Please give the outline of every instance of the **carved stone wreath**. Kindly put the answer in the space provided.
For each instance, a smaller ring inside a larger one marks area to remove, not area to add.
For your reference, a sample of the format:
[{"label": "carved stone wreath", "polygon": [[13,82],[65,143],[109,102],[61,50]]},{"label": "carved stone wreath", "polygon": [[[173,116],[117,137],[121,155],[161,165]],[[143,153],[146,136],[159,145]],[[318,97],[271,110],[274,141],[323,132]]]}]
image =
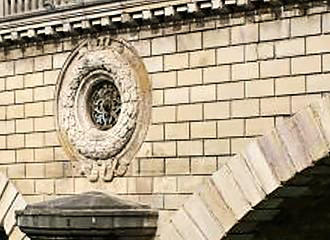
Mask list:
[{"label": "carved stone wreath", "polygon": [[60,74],[57,86],[57,123],[59,138],[71,159],[80,161],[81,173],[85,175],[92,181],[100,180],[111,181],[113,177],[125,174],[127,168],[143,141],[150,121],[151,97],[150,85],[147,72],[141,60],[133,48],[124,41],[107,37],[98,37],[100,38],[86,40],[76,48],[68,58]]}]

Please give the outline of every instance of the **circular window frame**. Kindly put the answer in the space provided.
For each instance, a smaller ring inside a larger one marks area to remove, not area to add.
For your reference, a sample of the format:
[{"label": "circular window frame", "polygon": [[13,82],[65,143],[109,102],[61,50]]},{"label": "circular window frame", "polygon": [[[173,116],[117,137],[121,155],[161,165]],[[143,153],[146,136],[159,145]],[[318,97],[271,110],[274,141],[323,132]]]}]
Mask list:
[{"label": "circular window frame", "polygon": [[[89,119],[94,125],[97,128],[104,131],[109,129],[113,127],[118,121],[119,116],[121,112],[121,106],[122,104],[121,99],[121,95],[116,85],[111,80],[99,78],[95,83],[91,86],[86,95],[85,101],[87,113],[89,117]],[[107,99],[102,102],[102,97]],[[95,116],[97,111],[100,116]],[[106,91],[106,93],[102,93],[101,91]],[[117,102],[115,104],[113,99]],[[97,101],[97,103],[94,102]]]}]

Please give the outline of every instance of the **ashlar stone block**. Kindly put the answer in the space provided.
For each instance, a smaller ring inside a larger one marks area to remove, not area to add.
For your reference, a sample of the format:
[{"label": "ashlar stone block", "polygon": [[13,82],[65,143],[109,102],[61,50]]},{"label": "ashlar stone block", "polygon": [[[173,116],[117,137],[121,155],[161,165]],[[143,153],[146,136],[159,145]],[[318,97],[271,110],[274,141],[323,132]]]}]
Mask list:
[{"label": "ashlar stone block", "polygon": [[25,59],[21,59],[16,61],[15,64],[15,73],[18,74],[22,74],[26,73],[33,72],[33,68],[34,64],[33,58],[29,58]]},{"label": "ashlar stone block", "polygon": [[174,123],[172,124],[165,124],[165,138],[168,139],[189,139],[189,124],[187,123]]},{"label": "ashlar stone block", "polygon": [[258,33],[259,35],[258,29],[258,25],[256,24],[248,24],[246,25],[234,27],[231,30],[231,38],[232,44],[240,44],[244,43],[257,42],[258,40]]},{"label": "ashlar stone block", "polygon": [[1,197],[4,191],[5,191],[5,187],[7,186],[8,182],[8,178],[4,175],[1,173],[0,174],[0,195]]},{"label": "ashlar stone block", "polygon": [[305,52],[305,42],[304,38],[295,38],[297,39],[292,39],[281,41],[275,42],[275,55],[278,57],[286,57],[299,55],[303,55]]},{"label": "ashlar stone block", "polygon": [[212,67],[204,68],[203,71],[203,79],[204,83],[217,83],[230,81],[231,74],[230,67],[229,65],[224,65],[222,66]]},{"label": "ashlar stone block", "polygon": [[297,125],[298,129],[300,130],[300,134],[302,138],[303,144],[305,148],[309,153],[313,161],[317,161],[328,154],[328,148],[325,140],[323,136],[318,122],[315,115],[315,110],[311,107],[309,107],[297,113],[293,117],[293,119]]},{"label": "ashlar stone block", "polygon": [[14,227],[14,228],[9,237],[9,240],[28,240],[24,233],[22,233],[18,227]]},{"label": "ashlar stone block", "polygon": [[216,57],[215,50],[201,50],[203,51],[191,52],[189,56],[190,62],[190,67],[199,67],[211,65],[215,65]]},{"label": "ashlar stone block", "polygon": [[221,48],[217,50],[217,63],[220,64],[226,64],[239,62],[243,62],[244,60],[244,47],[242,46],[232,46],[234,47]]},{"label": "ashlar stone block", "polygon": [[256,97],[273,96],[274,94],[274,80],[272,79],[265,79],[267,80],[263,80],[247,81],[245,84],[245,91],[246,97]]},{"label": "ashlar stone block", "polygon": [[230,114],[230,106],[229,102],[214,102],[210,103],[205,103],[204,106],[204,118],[207,119],[222,119],[229,118]]},{"label": "ashlar stone block", "polygon": [[204,234],[209,240],[216,239],[221,239],[222,236],[224,236],[225,232],[222,226],[218,223],[204,203],[198,195],[194,195],[184,204],[184,208],[186,211],[198,226]]},{"label": "ashlar stone block", "polygon": [[160,238],[160,240],[184,240],[181,235],[177,232],[176,228],[174,227],[172,223],[167,223],[167,225],[161,233]]},{"label": "ashlar stone block", "polygon": [[244,148],[243,154],[249,167],[254,175],[259,181],[264,191],[268,194],[272,192],[277,188],[280,186],[280,182],[276,176],[275,175],[273,170],[269,164],[268,164],[262,151],[259,145],[256,141],[253,141]]},{"label": "ashlar stone block", "polygon": [[277,124],[276,128],[279,135],[280,139],[284,145],[294,165],[296,170],[299,172],[308,167],[312,165],[312,160],[307,151],[303,143],[301,138],[299,128],[298,130],[296,123],[292,120],[294,119],[289,119]]},{"label": "ashlar stone block", "polygon": [[277,131],[273,129],[273,131],[262,137],[257,140],[264,155],[268,163],[274,171],[274,172],[280,181],[286,181],[290,179],[295,173],[295,168],[285,148],[279,138]]},{"label": "ashlar stone block", "polygon": [[172,219],[172,222],[177,229],[179,233],[183,236],[183,239],[188,240],[207,240],[207,239],[201,232],[191,219],[183,209],[181,209],[176,213]]},{"label": "ashlar stone block", "polygon": [[[315,75],[311,75],[306,77],[306,91],[309,93],[321,92],[330,91],[330,74],[319,74]],[[324,62],[323,64],[325,64]]]},{"label": "ashlar stone block", "polygon": [[216,171],[217,161],[216,157],[193,157],[195,158],[191,158],[191,170],[192,174],[210,174]]},{"label": "ashlar stone block", "polygon": [[329,126],[330,118],[330,97],[324,97],[320,102],[317,107],[313,107],[316,109],[316,113],[319,119],[321,125],[322,133],[325,138],[326,139],[328,148],[330,148],[330,124]]},{"label": "ashlar stone block", "polygon": [[0,212],[0,222],[3,222],[9,209],[16,197],[18,193],[15,187],[12,183],[9,182],[6,187],[1,197],[0,202],[0,207],[1,205]]},{"label": "ashlar stone block", "polygon": [[223,100],[238,99],[244,98],[244,82],[235,82],[233,83],[226,83],[217,85],[217,97],[219,100]]},{"label": "ashlar stone block", "polygon": [[236,219],[241,219],[247,212],[251,210],[251,206],[238,185],[235,180],[233,175],[228,166],[224,165],[217,172],[213,174],[212,179],[214,182],[217,189],[220,193],[228,206],[233,210]]},{"label": "ashlar stone block", "polygon": [[34,70],[37,71],[42,71],[47,70],[52,68],[52,56],[50,55],[47,55],[43,56],[37,57],[33,60],[35,60],[34,65]]},{"label": "ashlar stone block", "polygon": [[8,61],[10,62],[1,62],[0,65],[0,76],[4,76],[13,75],[14,73],[14,62]]},{"label": "ashlar stone block", "polygon": [[166,175],[176,175],[189,174],[190,170],[190,162],[189,158],[167,158],[166,161],[166,168],[165,166]]},{"label": "ashlar stone block", "polygon": [[258,78],[259,74],[259,67],[258,63],[254,62],[250,63],[236,64],[232,66],[232,78],[234,81],[239,80],[246,80]]},{"label": "ashlar stone block", "polygon": [[155,177],[153,183],[153,187],[154,193],[175,193],[177,188],[177,181],[176,177]]},{"label": "ashlar stone block", "polygon": [[258,203],[262,201],[266,194],[265,193],[260,185],[260,184],[259,180],[255,178],[255,176],[251,173],[247,164],[243,156],[239,154],[237,154],[237,155],[228,161],[227,165],[230,170],[232,173],[237,183],[240,187],[245,196],[248,200],[250,203],[252,207],[257,205]]},{"label": "ashlar stone block", "polygon": [[317,14],[319,15],[310,15],[291,19],[291,36],[303,36],[317,34],[321,32],[321,15]]},{"label": "ashlar stone block", "polygon": [[23,210],[26,206],[27,204],[21,194],[18,194],[10,208],[4,220],[4,228],[7,234],[11,233],[16,223],[16,218],[15,211],[18,210]]},{"label": "ashlar stone block", "polygon": [[188,58],[188,53],[182,53],[178,54],[168,55],[164,56],[164,66],[165,70],[172,70],[179,69],[183,69],[188,67],[188,62],[189,62]]},{"label": "ashlar stone block", "polygon": [[213,214],[226,232],[236,223],[236,221],[234,213],[230,207],[226,204],[222,196],[214,184],[214,183],[210,178],[201,188],[201,190],[197,192],[197,193],[202,200],[212,212]]},{"label": "ashlar stone block", "polygon": [[266,22],[260,24],[260,40],[267,40],[280,39],[289,37],[290,31],[290,20],[288,19],[284,19],[286,20],[281,20]]},{"label": "ashlar stone block", "polygon": [[204,47],[216,47],[229,45],[230,39],[230,30],[229,28],[226,28],[222,29],[217,29],[203,32],[203,43]]},{"label": "ashlar stone block", "polygon": [[308,74],[318,72],[322,71],[321,70],[321,56],[317,55],[312,55],[314,56],[306,56],[295,58],[292,59],[292,73],[295,74]]},{"label": "ashlar stone block", "polygon": [[177,191],[180,193],[192,193],[196,191],[204,182],[209,177],[203,176],[178,176],[177,179],[178,183],[178,187]]},{"label": "ashlar stone block", "polygon": [[196,33],[182,34],[177,36],[177,45],[178,51],[189,51],[199,49],[201,49],[202,40],[202,33],[200,32],[194,32]]},{"label": "ashlar stone block", "polygon": [[152,54],[155,55],[163,54],[168,53],[172,53],[176,51],[176,41],[175,36],[168,36],[170,37],[166,37],[156,38],[152,40]]},{"label": "ashlar stone block", "polygon": [[190,128],[191,133],[191,138],[195,138],[199,139],[204,138],[202,139],[209,138],[215,138],[217,133],[216,128],[216,122],[212,121],[209,121],[205,122],[195,122],[191,123]]},{"label": "ashlar stone block", "polygon": [[262,61],[260,64],[260,76],[261,78],[268,77],[273,77],[285,75],[289,75],[290,73],[290,59],[278,59],[274,60]]}]

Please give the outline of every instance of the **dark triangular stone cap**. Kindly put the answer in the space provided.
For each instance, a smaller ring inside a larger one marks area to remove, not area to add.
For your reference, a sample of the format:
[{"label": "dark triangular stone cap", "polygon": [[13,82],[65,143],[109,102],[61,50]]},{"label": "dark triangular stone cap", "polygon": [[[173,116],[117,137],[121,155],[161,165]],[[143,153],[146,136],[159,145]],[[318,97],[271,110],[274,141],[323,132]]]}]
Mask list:
[{"label": "dark triangular stone cap", "polygon": [[100,192],[87,192],[80,194],[56,199],[34,204],[28,205],[24,210],[16,211],[17,224],[22,232],[23,232],[32,240],[52,240],[56,239],[71,240],[107,240],[111,239],[116,240],[126,240],[130,239],[147,240],[151,240],[155,235],[157,229],[158,215],[158,211],[148,206],[133,202]]},{"label": "dark triangular stone cap", "polygon": [[82,209],[86,210],[87,209],[94,210],[101,209],[99,210],[109,209],[107,210],[116,209],[150,209],[150,206],[144,205],[127,200],[121,199],[113,195],[109,195],[101,192],[92,191],[94,192],[88,192],[68,197],[60,198],[56,199],[28,205],[26,209],[32,210],[33,209],[51,209],[75,210]]}]

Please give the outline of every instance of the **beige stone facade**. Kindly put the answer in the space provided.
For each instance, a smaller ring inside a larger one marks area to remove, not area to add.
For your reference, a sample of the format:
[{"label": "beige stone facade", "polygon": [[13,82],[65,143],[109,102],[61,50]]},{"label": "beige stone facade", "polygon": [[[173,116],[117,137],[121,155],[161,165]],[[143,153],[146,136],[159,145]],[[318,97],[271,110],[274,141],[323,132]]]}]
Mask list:
[{"label": "beige stone facade", "polygon": [[[128,41],[135,47],[145,63],[152,83],[152,118],[146,138],[125,176],[116,178],[110,183],[92,183],[78,173],[76,165],[70,161],[58,140],[55,121],[55,95],[57,79],[66,59],[77,44],[91,35],[67,37],[22,45],[14,45],[1,48],[0,59],[0,172],[9,179],[27,203],[31,203],[92,190],[97,190],[114,193],[128,199],[148,204],[160,211],[160,223],[165,222],[184,202],[189,214],[182,210],[173,220],[174,225],[185,224],[195,217],[208,213],[189,205],[199,204],[204,195],[214,195],[214,188],[207,179],[219,169],[225,173],[213,175],[213,181],[218,182],[227,180],[220,177],[241,168],[232,156],[240,152],[246,144],[277,126],[285,119],[312,102],[317,101],[330,90],[330,15],[326,7],[319,6],[308,9],[306,14],[296,8],[283,11],[279,17],[268,13],[248,17],[232,15],[228,20],[218,17],[204,17],[200,22],[193,20],[172,22],[151,29],[147,27],[119,32],[117,36]],[[213,227],[214,222],[198,223],[195,238],[188,238],[194,229],[190,228],[179,237],[169,229],[172,235],[163,239],[216,239],[232,226],[233,218],[238,219],[252,207],[246,202],[238,202],[236,216],[228,215],[221,228]],[[270,193],[280,183],[265,176],[266,193]],[[258,202],[264,197],[263,193],[256,191],[251,193],[249,201]],[[206,187],[199,194],[198,199],[186,200],[204,183]],[[203,235],[198,237],[202,224],[207,224],[214,232],[202,231]],[[231,170],[221,168],[229,159],[234,162]],[[243,174],[242,179],[251,177]]]}]

